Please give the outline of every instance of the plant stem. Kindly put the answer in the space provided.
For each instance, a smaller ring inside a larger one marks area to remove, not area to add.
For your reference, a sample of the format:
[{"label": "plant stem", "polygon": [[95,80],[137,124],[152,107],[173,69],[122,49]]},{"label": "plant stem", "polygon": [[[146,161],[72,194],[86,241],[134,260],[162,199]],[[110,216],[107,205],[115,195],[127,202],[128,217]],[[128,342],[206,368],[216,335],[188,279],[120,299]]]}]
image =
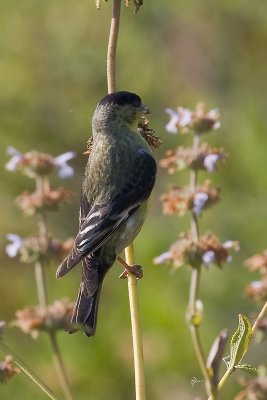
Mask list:
[{"label": "plant stem", "polygon": [[[192,341],[198,362],[203,376],[205,380],[206,389],[208,396],[211,392],[211,385],[210,378],[208,372],[206,368],[206,363],[201,341],[199,333],[199,328],[201,316],[199,316],[199,310],[198,312],[197,302],[199,298],[199,293],[201,270],[201,264],[197,264],[192,269],[190,285],[189,300],[188,308],[189,324],[191,335]],[[198,241],[199,237],[199,231],[198,220],[196,215],[192,213],[191,216],[191,231],[192,241],[195,245]],[[197,184],[197,170],[192,169],[190,173],[190,183],[189,187],[191,194],[195,193],[195,191]],[[199,135],[195,134],[193,141],[193,149],[196,150],[198,149],[200,142]]]},{"label": "plant stem", "polygon": [[[58,344],[55,332],[49,331],[48,330],[48,334],[52,349],[54,362],[59,379],[60,384],[63,391],[67,400],[73,400],[70,387],[64,366],[62,358]],[[39,302],[39,306],[46,312],[47,304],[47,292],[45,278],[45,261],[41,258],[35,262],[35,272],[37,289]],[[38,216],[39,240],[42,248],[46,251],[48,242],[47,215],[45,211],[41,211]],[[36,190],[40,192],[43,196],[45,192],[50,190],[50,184],[48,178],[38,177],[36,180]]]},{"label": "plant stem", "polygon": [[257,317],[253,325],[252,330],[253,334],[254,334],[257,327],[260,321],[265,315],[267,312],[267,301],[266,301],[263,307]]},{"label": "plant stem", "polygon": [[14,363],[33,381],[51,400],[57,400],[56,396],[53,393],[48,387],[22,360],[2,341],[4,340],[0,340],[0,346],[3,351],[7,354],[11,354]]},{"label": "plant stem", "polygon": [[38,297],[39,303],[40,308],[41,308],[45,311],[47,304],[47,293],[46,289],[45,280],[44,268],[41,262],[39,260],[35,262],[35,274],[37,290]]},{"label": "plant stem", "polygon": [[[134,358],[135,376],[135,380],[136,400],[145,400],[145,385],[144,362],[143,353],[142,334],[140,316],[139,300],[138,296],[137,279],[133,274],[129,274],[128,279],[128,285],[130,308],[132,329],[133,347]],[[127,265],[134,265],[134,252],[133,245],[131,245],[125,249],[125,257]]]},{"label": "plant stem", "polygon": [[116,78],[115,74],[116,70],[116,53],[118,37],[119,28],[120,20],[121,0],[114,0],[113,4],[112,15],[110,30],[108,46],[107,57],[107,75],[108,93],[116,92]]},{"label": "plant stem", "polygon": [[57,340],[56,333],[54,332],[50,332],[49,335],[51,346],[53,350],[53,355],[54,361],[57,371],[61,386],[64,392],[65,396],[67,400],[73,400],[73,398],[68,380],[64,365],[60,351]]},{"label": "plant stem", "polygon": [[[143,353],[142,336],[138,293],[137,286],[137,279],[133,274],[129,274],[128,279],[128,286],[131,320],[132,327],[133,349],[134,359],[135,379],[136,400],[145,400],[145,387],[144,364]],[[116,92],[116,78],[115,74],[116,52],[118,37],[120,18],[121,0],[114,0],[113,3],[112,18],[111,22],[109,39],[107,57],[107,73],[108,93]],[[133,244],[132,244],[125,249],[125,257],[127,265],[135,265]]]},{"label": "plant stem", "polygon": [[[40,259],[35,262],[35,274],[37,291],[39,303],[40,308],[45,309],[47,305],[47,294],[45,278],[45,268],[43,260]],[[44,251],[46,250],[48,237],[47,230],[47,220],[45,212],[41,211],[38,215],[38,221],[39,239],[41,247]],[[36,191],[43,195],[45,191],[45,186],[49,185],[46,179],[37,175],[36,182]]]}]

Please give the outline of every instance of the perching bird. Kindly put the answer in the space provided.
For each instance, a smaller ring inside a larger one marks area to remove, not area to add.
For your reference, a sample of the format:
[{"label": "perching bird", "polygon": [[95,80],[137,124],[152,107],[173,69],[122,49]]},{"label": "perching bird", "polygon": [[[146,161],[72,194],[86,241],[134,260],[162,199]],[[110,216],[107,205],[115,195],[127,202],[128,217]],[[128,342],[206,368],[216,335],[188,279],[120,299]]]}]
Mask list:
[{"label": "perching bird", "polygon": [[62,277],[81,261],[82,265],[82,279],[70,323],[74,324],[74,328],[67,331],[71,333],[80,328],[89,336],[94,335],[96,328],[97,311],[102,283],[106,273],[114,263],[118,255],[132,242],[139,232],[145,219],[150,195],[154,185],[157,167],[150,147],[137,130],[137,126],[141,116],[149,112],[148,108],[143,105],[139,96],[133,93],[123,91],[110,94],[103,98],[98,104],[94,113],[92,123],[93,143],[85,171],[82,187],[80,213],[79,230],[70,253],[57,270],[57,277]]}]

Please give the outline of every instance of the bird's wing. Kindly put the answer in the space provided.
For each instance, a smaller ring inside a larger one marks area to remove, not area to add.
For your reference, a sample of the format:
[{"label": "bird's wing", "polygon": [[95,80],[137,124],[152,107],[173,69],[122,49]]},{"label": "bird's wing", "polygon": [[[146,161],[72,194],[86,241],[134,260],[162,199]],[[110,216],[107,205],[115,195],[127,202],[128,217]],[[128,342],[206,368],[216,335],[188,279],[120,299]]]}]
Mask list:
[{"label": "bird's wing", "polygon": [[96,251],[110,236],[117,228],[123,224],[136,209],[147,199],[151,192],[154,185],[156,173],[156,163],[153,157],[143,149],[139,149],[133,168],[127,172],[129,175],[126,184],[117,195],[106,204],[98,205],[94,205],[85,219],[81,226],[75,241],[76,247],[79,253],[84,255]]},{"label": "bird's wing", "polygon": [[[157,167],[154,159],[149,153],[142,149],[139,149],[132,169],[128,172],[127,183],[114,198],[109,200],[108,204],[94,205],[91,209],[85,194],[81,198],[80,221],[80,228],[72,249],[68,257],[62,262],[57,271],[57,277],[62,277],[77,264],[87,255],[96,252],[111,235],[115,230],[119,228],[142,203],[147,199],[151,192],[154,185]],[[90,210],[86,216],[85,213],[88,210]]]},{"label": "bird's wing", "polygon": [[79,222],[79,229],[80,229],[89,213],[91,208],[89,202],[85,193],[81,193],[80,205]]}]

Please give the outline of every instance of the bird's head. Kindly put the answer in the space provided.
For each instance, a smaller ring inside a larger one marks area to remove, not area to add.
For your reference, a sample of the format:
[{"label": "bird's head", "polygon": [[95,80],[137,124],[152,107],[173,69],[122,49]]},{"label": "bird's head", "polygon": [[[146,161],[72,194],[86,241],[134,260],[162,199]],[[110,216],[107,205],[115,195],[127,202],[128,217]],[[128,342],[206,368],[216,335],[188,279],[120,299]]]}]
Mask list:
[{"label": "bird's head", "polygon": [[131,127],[136,127],[142,115],[150,113],[149,108],[142,104],[141,98],[137,95],[133,93],[125,91],[118,91],[110,94],[104,97],[98,104],[95,111],[93,118],[93,126],[97,131],[105,126],[109,127],[114,124],[121,125],[127,125]]}]

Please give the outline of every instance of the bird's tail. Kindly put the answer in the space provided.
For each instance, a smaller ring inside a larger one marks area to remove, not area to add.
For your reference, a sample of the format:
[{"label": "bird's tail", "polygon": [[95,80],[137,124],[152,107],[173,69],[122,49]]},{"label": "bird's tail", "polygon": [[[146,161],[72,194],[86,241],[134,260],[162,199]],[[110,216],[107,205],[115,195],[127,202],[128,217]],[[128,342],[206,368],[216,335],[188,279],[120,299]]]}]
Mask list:
[{"label": "bird's tail", "polygon": [[99,264],[99,258],[92,255],[85,257],[82,261],[82,278],[78,294],[70,321],[70,326],[67,330],[70,334],[80,329],[88,336],[93,336],[96,330],[97,316],[100,294],[104,278],[108,270],[114,261]]},{"label": "bird's tail", "polygon": [[70,326],[67,330],[68,333],[73,333],[80,329],[88,336],[94,336],[96,329],[97,317],[99,301],[100,294],[103,281],[103,277],[101,283],[100,281],[96,292],[91,296],[86,296],[83,286],[83,282],[81,282],[78,294],[70,320]]}]

